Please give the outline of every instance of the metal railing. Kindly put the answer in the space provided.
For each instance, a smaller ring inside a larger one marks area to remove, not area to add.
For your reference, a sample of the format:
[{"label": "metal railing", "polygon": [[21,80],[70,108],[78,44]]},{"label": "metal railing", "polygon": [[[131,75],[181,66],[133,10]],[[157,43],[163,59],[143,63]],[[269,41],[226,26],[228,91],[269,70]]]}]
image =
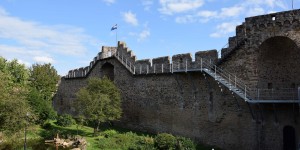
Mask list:
[{"label": "metal railing", "polygon": [[123,57],[123,55],[121,55],[118,53],[120,52],[116,53],[112,56],[116,56],[114,57],[118,59],[116,60],[120,60],[118,61],[120,62],[133,74],[135,74],[135,68],[134,64],[130,63],[132,62],[126,59],[128,58]]},{"label": "metal railing", "polygon": [[[205,71],[210,75],[216,80],[220,82],[225,86],[241,97],[245,100],[247,101],[252,99],[249,91],[251,91],[251,90],[246,84],[243,80],[239,79],[236,75],[222,69],[213,64],[209,61],[204,59],[201,59],[201,64],[200,68],[205,68],[204,72]],[[206,70],[207,69],[209,70]]]},{"label": "metal railing", "polygon": [[255,89],[253,92],[253,98],[259,100],[270,100],[268,99],[277,100],[298,100],[298,89],[294,88],[287,88],[285,89]]},{"label": "metal railing", "polygon": [[[201,58],[200,62],[193,62],[185,60],[183,61],[173,62],[168,65],[160,64],[162,65],[156,64],[151,65],[153,66],[147,65],[142,65],[136,66],[129,61],[124,57],[118,53],[116,53],[112,56],[115,56],[131,73],[136,75],[140,74],[157,73],[168,73],[181,72],[198,71],[205,72],[216,80],[225,86],[230,90],[248,102],[255,103],[271,103],[275,102],[286,103],[284,102],[293,103],[299,103],[299,93],[297,89],[252,89],[242,80],[232,73],[224,70],[220,68],[211,60]],[[283,101],[288,100],[290,101]]]}]

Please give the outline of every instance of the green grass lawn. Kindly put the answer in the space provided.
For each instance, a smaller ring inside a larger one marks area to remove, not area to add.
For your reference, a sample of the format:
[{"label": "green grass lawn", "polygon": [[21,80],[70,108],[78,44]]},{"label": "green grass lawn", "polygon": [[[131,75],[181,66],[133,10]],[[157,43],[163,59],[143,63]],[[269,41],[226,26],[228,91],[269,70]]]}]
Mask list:
[{"label": "green grass lawn", "polygon": [[[102,126],[100,127],[100,131],[97,136],[94,136],[94,132],[93,134],[94,129],[90,127],[86,126],[81,126],[73,125],[68,127],[64,127],[56,125],[54,121],[50,121],[51,127],[47,130],[39,128],[39,135],[45,138],[49,139],[53,139],[54,138],[56,133],[59,133],[59,136],[63,138],[67,138],[67,136],[78,135],[82,136],[83,137],[87,140],[88,144],[87,148],[88,150],[103,149],[124,149],[131,148],[131,146],[134,150],[135,145],[144,140],[146,141],[149,140],[153,142],[153,137],[154,135],[147,134],[139,132],[133,132],[127,129],[120,128],[116,127]],[[78,126],[78,131],[77,129]]]},{"label": "green grass lawn", "polygon": [[[141,150],[145,149],[147,150],[156,149],[154,143],[156,135],[139,132],[129,131],[131,130],[121,128],[108,126],[108,125],[100,127],[100,131],[98,135],[94,137],[93,128],[86,126],[81,126],[73,125],[68,127],[64,127],[56,125],[54,121],[50,121],[48,126],[45,130],[39,126],[33,126],[28,129],[28,134],[27,136],[29,140],[38,139],[42,140],[49,139],[53,139],[57,132],[61,138],[65,138],[77,135],[79,135],[87,140],[88,143],[87,148],[89,150],[95,150],[102,149],[111,150],[109,149],[115,150],[119,150],[117,149],[124,150],[122,149]],[[195,149],[204,150],[211,150],[212,147],[197,144]],[[77,128],[78,127],[78,131]]]}]

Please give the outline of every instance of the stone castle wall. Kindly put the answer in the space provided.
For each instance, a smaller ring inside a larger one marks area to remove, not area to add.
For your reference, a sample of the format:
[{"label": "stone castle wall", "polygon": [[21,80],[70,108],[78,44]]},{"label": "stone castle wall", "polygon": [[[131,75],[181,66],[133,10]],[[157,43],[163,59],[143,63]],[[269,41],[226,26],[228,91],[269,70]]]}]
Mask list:
[{"label": "stone castle wall", "polygon": [[[151,59],[137,60],[132,51],[127,48],[125,43],[119,42],[117,47],[102,47],[102,50],[87,67],[71,70],[67,76],[63,77],[54,101],[54,107],[60,113],[75,113],[72,103],[76,98],[75,94],[80,88],[85,86],[89,77],[102,77],[107,74],[103,67],[110,64],[115,84],[121,89],[123,114],[121,119],[117,124],[123,127],[155,133],[166,132],[189,137],[197,141],[227,149],[283,149],[284,127],[289,126],[295,128],[296,144],[300,144],[299,109],[299,104],[248,104],[241,98],[206,74],[200,71],[186,72],[176,72],[176,70],[183,70],[187,68],[199,68],[203,59],[208,60],[212,64],[216,64],[224,70],[233,73],[239,78],[243,79],[248,86],[254,88],[268,88],[269,83],[276,88],[300,85],[299,71],[300,57],[299,45],[300,41],[299,24],[299,10],[247,18],[244,23],[236,28],[236,36],[229,38],[229,47],[222,50],[222,56],[218,59],[216,50],[200,51],[195,54],[195,62],[190,54],[180,54],[172,56],[172,60],[168,56]],[[287,53],[283,60],[277,57],[284,53]],[[273,58],[268,60],[269,56]],[[116,55],[113,57],[107,56]]]}]

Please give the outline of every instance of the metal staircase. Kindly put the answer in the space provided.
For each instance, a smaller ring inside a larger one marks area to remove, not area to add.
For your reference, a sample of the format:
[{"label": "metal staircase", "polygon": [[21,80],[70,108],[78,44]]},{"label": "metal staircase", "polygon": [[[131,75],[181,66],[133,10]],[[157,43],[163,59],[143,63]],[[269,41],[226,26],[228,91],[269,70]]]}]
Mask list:
[{"label": "metal staircase", "polygon": [[297,89],[284,89],[273,92],[272,93],[276,93],[277,91],[277,95],[286,95],[284,96],[280,96],[274,97],[275,94],[272,94],[272,96],[265,96],[267,95],[265,91],[269,91],[266,89],[256,89],[254,90],[248,87],[242,80],[238,78],[233,74],[225,71],[215,65],[211,64],[210,61],[205,60],[201,60],[201,70],[212,77],[217,81],[226,87],[231,91],[243,99],[247,102],[252,103],[299,103],[300,105],[300,101],[298,97],[299,93],[298,93]]},{"label": "metal staircase", "polygon": [[206,68],[202,70],[204,71],[204,72],[208,74],[220,83],[221,83],[231,91],[232,91],[236,94],[242,98],[246,101],[251,101],[252,99],[248,97],[247,96],[247,89],[245,84],[245,90],[241,90],[231,83],[221,76],[217,74],[217,76],[214,71]]}]

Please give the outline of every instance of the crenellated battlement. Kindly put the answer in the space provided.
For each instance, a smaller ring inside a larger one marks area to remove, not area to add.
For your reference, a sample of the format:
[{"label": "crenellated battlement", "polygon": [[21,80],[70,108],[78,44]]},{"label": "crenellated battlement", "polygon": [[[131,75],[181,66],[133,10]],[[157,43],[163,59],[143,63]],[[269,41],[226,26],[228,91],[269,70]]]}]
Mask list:
[{"label": "crenellated battlement", "polygon": [[189,68],[199,68],[201,59],[199,58],[201,57],[204,59],[210,60],[211,63],[215,63],[218,58],[217,54],[217,50],[200,51],[195,54],[196,61],[194,61],[191,53],[172,55],[172,63],[169,56],[160,57],[151,59],[136,60],[136,57],[131,50],[127,47],[125,42],[118,41],[118,47],[109,47],[103,46],[102,51],[98,53],[96,57],[91,61],[89,66],[82,68],[71,70],[68,73],[64,78],[75,78],[86,77],[99,60],[115,57],[130,71],[135,75],[146,74],[170,73],[176,70],[181,70]]},{"label": "crenellated battlement", "polygon": [[169,56],[165,56],[163,57],[153,58],[152,61],[152,70],[150,71],[157,73],[161,73],[168,72],[170,71],[170,67],[171,61],[170,63],[170,58]]},{"label": "crenellated battlement", "polygon": [[[228,39],[228,47],[222,48],[221,53],[221,58],[218,58],[218,54],[217,50],[212,50],[202,51],[196,52],[195,57],[195,61],[193,61],[192,54],[188,53],[184,54],[179,54],[172,56],[172,62],[169,56],[160,57],[151,59],[137,60],[137,59],[132,50],[127,47],[125,42],[118,41],[118,47],[112,47],[102,46],[102,50],[97,55],[90,63],[86,68],[80,69],[70,70],[66,78],[86,77],[96,63],[100,60],[112,57],[117,56],[119,61],[120,61],[134,74],[164,73],[171,72],[175,69],[179,70],[185,68],[195,68],[200,62],[202,57],[207,60],[214,64],[218,62],[222,62],[235,51],[241,49],[245,46],[251,44],[251,47],[255,47],[262,41],[270,37],[275,36],[282,36],[288,34],[288,31],[297,28],[300,30],[300,10],[293,10],[289,11],[264,15],[246,18],[244,22],[240,25],[236,26],[236,36],[230,37]],[[257,43],[254,45],[248,42],[249,41]]]}]

